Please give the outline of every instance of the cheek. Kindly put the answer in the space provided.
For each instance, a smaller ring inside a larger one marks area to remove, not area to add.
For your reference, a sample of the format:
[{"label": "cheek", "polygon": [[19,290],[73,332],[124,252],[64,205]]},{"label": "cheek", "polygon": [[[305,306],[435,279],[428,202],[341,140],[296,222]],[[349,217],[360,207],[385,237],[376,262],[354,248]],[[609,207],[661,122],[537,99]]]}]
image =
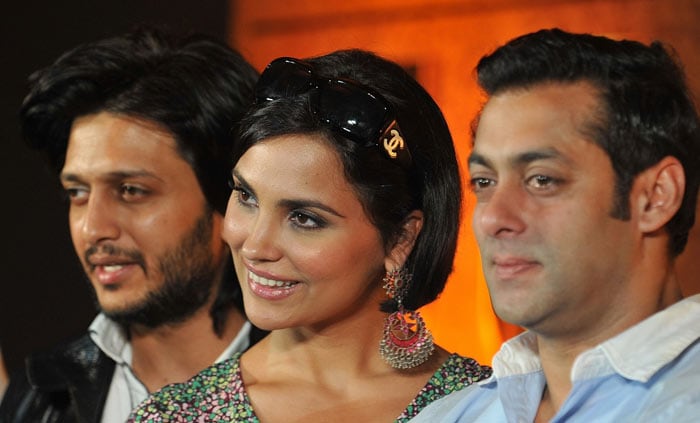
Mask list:
[{"label": "cheek", "polygon": [[294,266],[308,277],[318,279],[325,279],[331,277],[338,272],[340,267],[344,268],[343,262],[347,257],[340,254],[326,242],[320,242],[316,240],[312,242],[293,236],[283,236],[280,244],[284,249],[284,254]]},{"label": "cheek", "polygon": [[480,231],[479,222],[480,222],[481,214],[480,209],[481,211],[481,207],[478,202],[474,207],[471,217],[471,224],[473,232],[478,236]]},{"label": "cheek", "polygon": [[365,243],[353,245],[353,241],[341,242],[337,240],[314,248],[308,248],[303,251],[290,252],[289,254],[295,256],[295,261],[299,266],[303,266],[307,274],[312,275],[320,279],[348,279],[365,281],[373,278],[379,272],[383,272],[383,252],[379,246],[373,243]]},{"label": "cheek", "polygon": [[472,216],[471,223],[471,228],[473,232],[475,238],[478,244],[484,243],[488,238],[487,234],[482,225],[483,221],[483,205],[477,204],[474,209]]},{"label": "cheek", "polygon": [[229,203],[227,210],[224,217],[221,235],[225,243],[233,250],[240,248],[245,240],[248,232],[247,229],[253,223],[245,214],[240,212],[237,208]]},{"label": "cheek", "polygon": [[87,243],[84,230],[85,223],[84,218],[84,214],[82,209],[75,209],[71,207],[68,214],[68,224],[71,237],[74,247],[80,257],[84,252],[86,242]]},{"label": "cheek", "polygon": [[70,208],[68,215],[68,221],[70,233],[74,243],[78,242],[81,227],[82,227],[81,219],[78,212]]}]

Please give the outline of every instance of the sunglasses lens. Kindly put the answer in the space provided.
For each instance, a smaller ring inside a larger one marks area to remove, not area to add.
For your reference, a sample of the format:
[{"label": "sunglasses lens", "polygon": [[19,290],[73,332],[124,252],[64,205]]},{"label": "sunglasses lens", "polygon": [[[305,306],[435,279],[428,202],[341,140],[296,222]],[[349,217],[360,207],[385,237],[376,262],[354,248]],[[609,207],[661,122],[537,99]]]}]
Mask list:
[{"label": "sunglasses lens", "polygon": [[[284,57],[272,61],[262,73],[255,88],[255,98],[258,103],[277,100],[282,98],[293,97],[312,91],[311,100],[314,105],[314,112],[322,122],[327,124],[347,138],[367,147],[376,146],[383,148],[391,159],[397,159],[402,164],[410,163],[410,154],[405,147],[389,105],[382,97],[353,82],[339,79],[323,79],[314,75],[312,66],[295,58]],[[388,133],[392,138],[385,138]],[[397,151],[404,151],[399,156]]]},{"label": "sunglasses lens", "polygon": [[333,125],[347,137],[355,141],[367,146],[376,144],[383,128],[387,120],[388,108],[380,99],[365,90],[345,81],[339,80],[329,80],[319,86],[318,108],[321,119],[327,123]]},{"label": "sunglasses lens", "polygon": [[314,81],[310,67],[296,60],[289,58],[281,58],[270,63],[261,75],[255,89],[255,96],[258,101],[270,101],[286,97],[294,96],[308,91],[314,87]]}]

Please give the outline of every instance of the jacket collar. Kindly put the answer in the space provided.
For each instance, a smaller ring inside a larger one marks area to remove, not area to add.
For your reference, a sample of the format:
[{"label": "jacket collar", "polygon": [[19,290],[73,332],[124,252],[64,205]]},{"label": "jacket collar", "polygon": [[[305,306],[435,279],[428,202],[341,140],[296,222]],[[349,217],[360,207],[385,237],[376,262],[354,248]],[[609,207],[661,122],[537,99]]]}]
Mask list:
[{"label": "jacket collar", "polygon": [[33,355],[27,359],[27,373],[30,383],[40,390],[53,394],[66,393],[74,406],[78,422],[99,422],[114,371],[115,363],[99,350],[86,334],[76,341],[62,345],[50,351]]}]

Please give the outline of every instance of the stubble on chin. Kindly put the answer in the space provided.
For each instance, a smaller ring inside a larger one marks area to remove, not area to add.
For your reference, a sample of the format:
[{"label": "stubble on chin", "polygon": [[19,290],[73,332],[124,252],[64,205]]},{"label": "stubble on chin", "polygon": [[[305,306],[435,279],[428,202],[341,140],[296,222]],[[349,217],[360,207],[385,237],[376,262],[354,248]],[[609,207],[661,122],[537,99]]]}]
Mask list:
[{"label": "stubble on chin", "polygon": [[[208,210],[199,218],[190,232],[186,234],[177,246],[165,252],[159,257],[156,271],[147,272],[144,260],[144,274],[151,278],[162,278],[159,286],[149,291],[141,298],[120,307],[103,307],[92,285],[92,291],[98,310],[114,321],[124,326],[139,325],[151,328],[181,323],[193,315],[210,300],[217,275],[217,266],[212,262],[213,258],[209,247],[213,234],[212,213]],[[115,286],[107,289],[115,294],[119,287]]]}]

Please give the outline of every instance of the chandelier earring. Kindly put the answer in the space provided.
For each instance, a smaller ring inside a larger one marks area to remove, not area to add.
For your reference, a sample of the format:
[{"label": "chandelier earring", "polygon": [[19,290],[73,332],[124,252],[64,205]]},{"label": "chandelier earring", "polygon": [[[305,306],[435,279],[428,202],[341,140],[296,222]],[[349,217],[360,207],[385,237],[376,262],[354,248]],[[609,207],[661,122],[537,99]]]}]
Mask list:
[{"label": "chandelier earring", "polygon": [[408,291],[412,276],[404,266],[399,269],[395,268],[387,272],[383,280],[383,287],[386,291],[388,297],[396,302],[398,310],[385,317],[383,335],[380,345],[380,353],[383,359],[394,368],[401,369],[409,369],[420,365],[426,361],[435,349],[432,334],[427,328],[423,319],[419,312],[414,310],[406,310],[403,305],[403,301]]}]

